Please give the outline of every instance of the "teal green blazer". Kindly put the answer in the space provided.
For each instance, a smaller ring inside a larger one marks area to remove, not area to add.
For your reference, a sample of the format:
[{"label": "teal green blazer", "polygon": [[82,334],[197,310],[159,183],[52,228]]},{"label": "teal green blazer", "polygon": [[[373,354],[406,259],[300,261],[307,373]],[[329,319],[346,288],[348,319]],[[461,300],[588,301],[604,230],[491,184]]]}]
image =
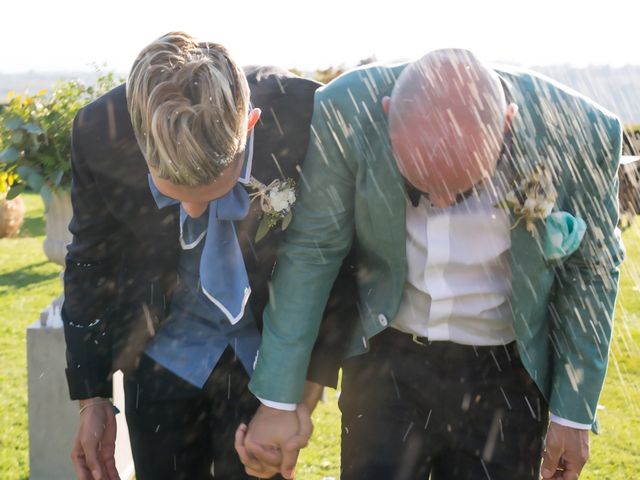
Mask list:
[{"label": "teal green blazer", "polygon": [[[405,210],[406,192],[391,151],[381,99],[391,93],[394,83],[405,65],[390,66],[368,66],[345,74],[316,92],[310,147],[306,156],[300,185],[301,193],[274,273],[272,295],[265,313],[263,339],[250,388],[258,397],[289,403],[300,402],[308,362],[328,295],[342,260],[355,241],[357,246],[360,321],[347,355],[365,353],[370,339],[392,322],[399,308],[407,275]],[[565,258],[550,260],[544,256],[545,223],[538,221],[532,234],[521,221],[512,231],[512,311],[517,344],[523,364],[548,401],[551,411],[560,417],[586,424],[593,423],[607,365],[622,248],[617,230],[617,172],[621,151],[621,125],[617,118],[579,94],[544,77],[525,71],[498,69],[508,98],[520,108],[512,126],[513,159],[507,167],[523,179],[539,164],[550,170],[558,196],[554,210],[567,212],[586,221],[587,229],[577,251]],[[506,172],[497,171],[493,181],[512,182]]]}]

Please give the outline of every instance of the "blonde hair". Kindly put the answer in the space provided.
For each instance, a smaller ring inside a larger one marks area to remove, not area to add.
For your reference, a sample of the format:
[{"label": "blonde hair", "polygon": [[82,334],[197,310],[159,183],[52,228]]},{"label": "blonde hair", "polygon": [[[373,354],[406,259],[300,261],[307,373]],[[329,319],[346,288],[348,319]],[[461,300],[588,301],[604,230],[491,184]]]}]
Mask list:
[{"label": "blonde hair", "polygon": [[143,49],[134,62],[126,86],[128,108],[136,138],[148,164],[156,170],[158,176],[178,185],[197,186],[213,182],[232,161],[244,150],[247,132],[247,120],[250,94],[244,73],[233,61],[224,47],[218,44],[197,41],[184,32],[171,32],[159,38]]}]

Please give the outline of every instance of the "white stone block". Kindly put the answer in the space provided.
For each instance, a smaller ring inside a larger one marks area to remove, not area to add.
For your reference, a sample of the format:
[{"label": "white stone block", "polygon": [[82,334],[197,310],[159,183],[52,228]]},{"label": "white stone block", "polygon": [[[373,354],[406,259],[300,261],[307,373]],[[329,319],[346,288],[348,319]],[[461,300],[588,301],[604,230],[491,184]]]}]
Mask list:
[{"label": "white stone block", "polygon": [[[30,480],[74,480],[75,473],[70,456],[71,449],[78,425],[78,403],[69,399],[65,373],[65,342],[62,328],[53,328],[43,327],[40,321],[36,321],[27,328],[29,440]],[[114,376],[114,403],[122,412],[116,416],[117,422],[116,464],[122,480],[130,479],[135,475],[124,411],[124,397],[122,385],[122,374],[118,371]]]}]

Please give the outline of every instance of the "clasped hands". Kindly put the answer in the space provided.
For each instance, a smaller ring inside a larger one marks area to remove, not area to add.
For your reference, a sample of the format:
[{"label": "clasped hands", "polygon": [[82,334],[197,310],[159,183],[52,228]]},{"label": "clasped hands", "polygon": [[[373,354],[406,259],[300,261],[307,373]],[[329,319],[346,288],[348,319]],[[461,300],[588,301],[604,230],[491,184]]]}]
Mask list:
[{"label": "clasped hands", "polygon": [[295,411],[288,411],[280,410],[261,405],[248,426],[242,423],[238,428],[235,437],[235,448],[245,468],[247,474],[260,478],[270,478],[279,473],[286,479],[293,478],[295,467],[300,449],[304,448],[308,443],[313,430],[313,425],[311,421],[311,414],[321,396],[323,387],[318,384],[306,382],[303,402],[298,404]]}]

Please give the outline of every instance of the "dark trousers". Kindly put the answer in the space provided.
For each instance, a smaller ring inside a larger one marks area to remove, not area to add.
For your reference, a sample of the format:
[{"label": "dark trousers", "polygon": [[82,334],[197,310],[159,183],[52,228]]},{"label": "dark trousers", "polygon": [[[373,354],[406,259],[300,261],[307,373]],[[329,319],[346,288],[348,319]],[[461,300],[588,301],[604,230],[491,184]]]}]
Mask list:
[{"label": "dark trousers", "polygon": [[253,478],[246,475],[233,446],[235,430],[240,423],[249,421],[258,406],[258,401],[247,389],[249,377],[232,350],[227,348],[202,390],[197,388],[155,363],[150,357],[144,355],[136,372],[125,378],[126,413],[137,480],[205,480],[239,480]]},{"label": "dark trousers", "polygon": [[388,329],[371,339],[370,352],[347,360],[343,366],[342,392],[339,403],[342,414],[342,480],[428,480],[472,480],[486,479],[501,480],[538,479],[544,437],[548,420],[547,404],[520,361],[514,344],[497,347],[473,347],[446,342],[416,343],[411,336],[392,329]]}]

